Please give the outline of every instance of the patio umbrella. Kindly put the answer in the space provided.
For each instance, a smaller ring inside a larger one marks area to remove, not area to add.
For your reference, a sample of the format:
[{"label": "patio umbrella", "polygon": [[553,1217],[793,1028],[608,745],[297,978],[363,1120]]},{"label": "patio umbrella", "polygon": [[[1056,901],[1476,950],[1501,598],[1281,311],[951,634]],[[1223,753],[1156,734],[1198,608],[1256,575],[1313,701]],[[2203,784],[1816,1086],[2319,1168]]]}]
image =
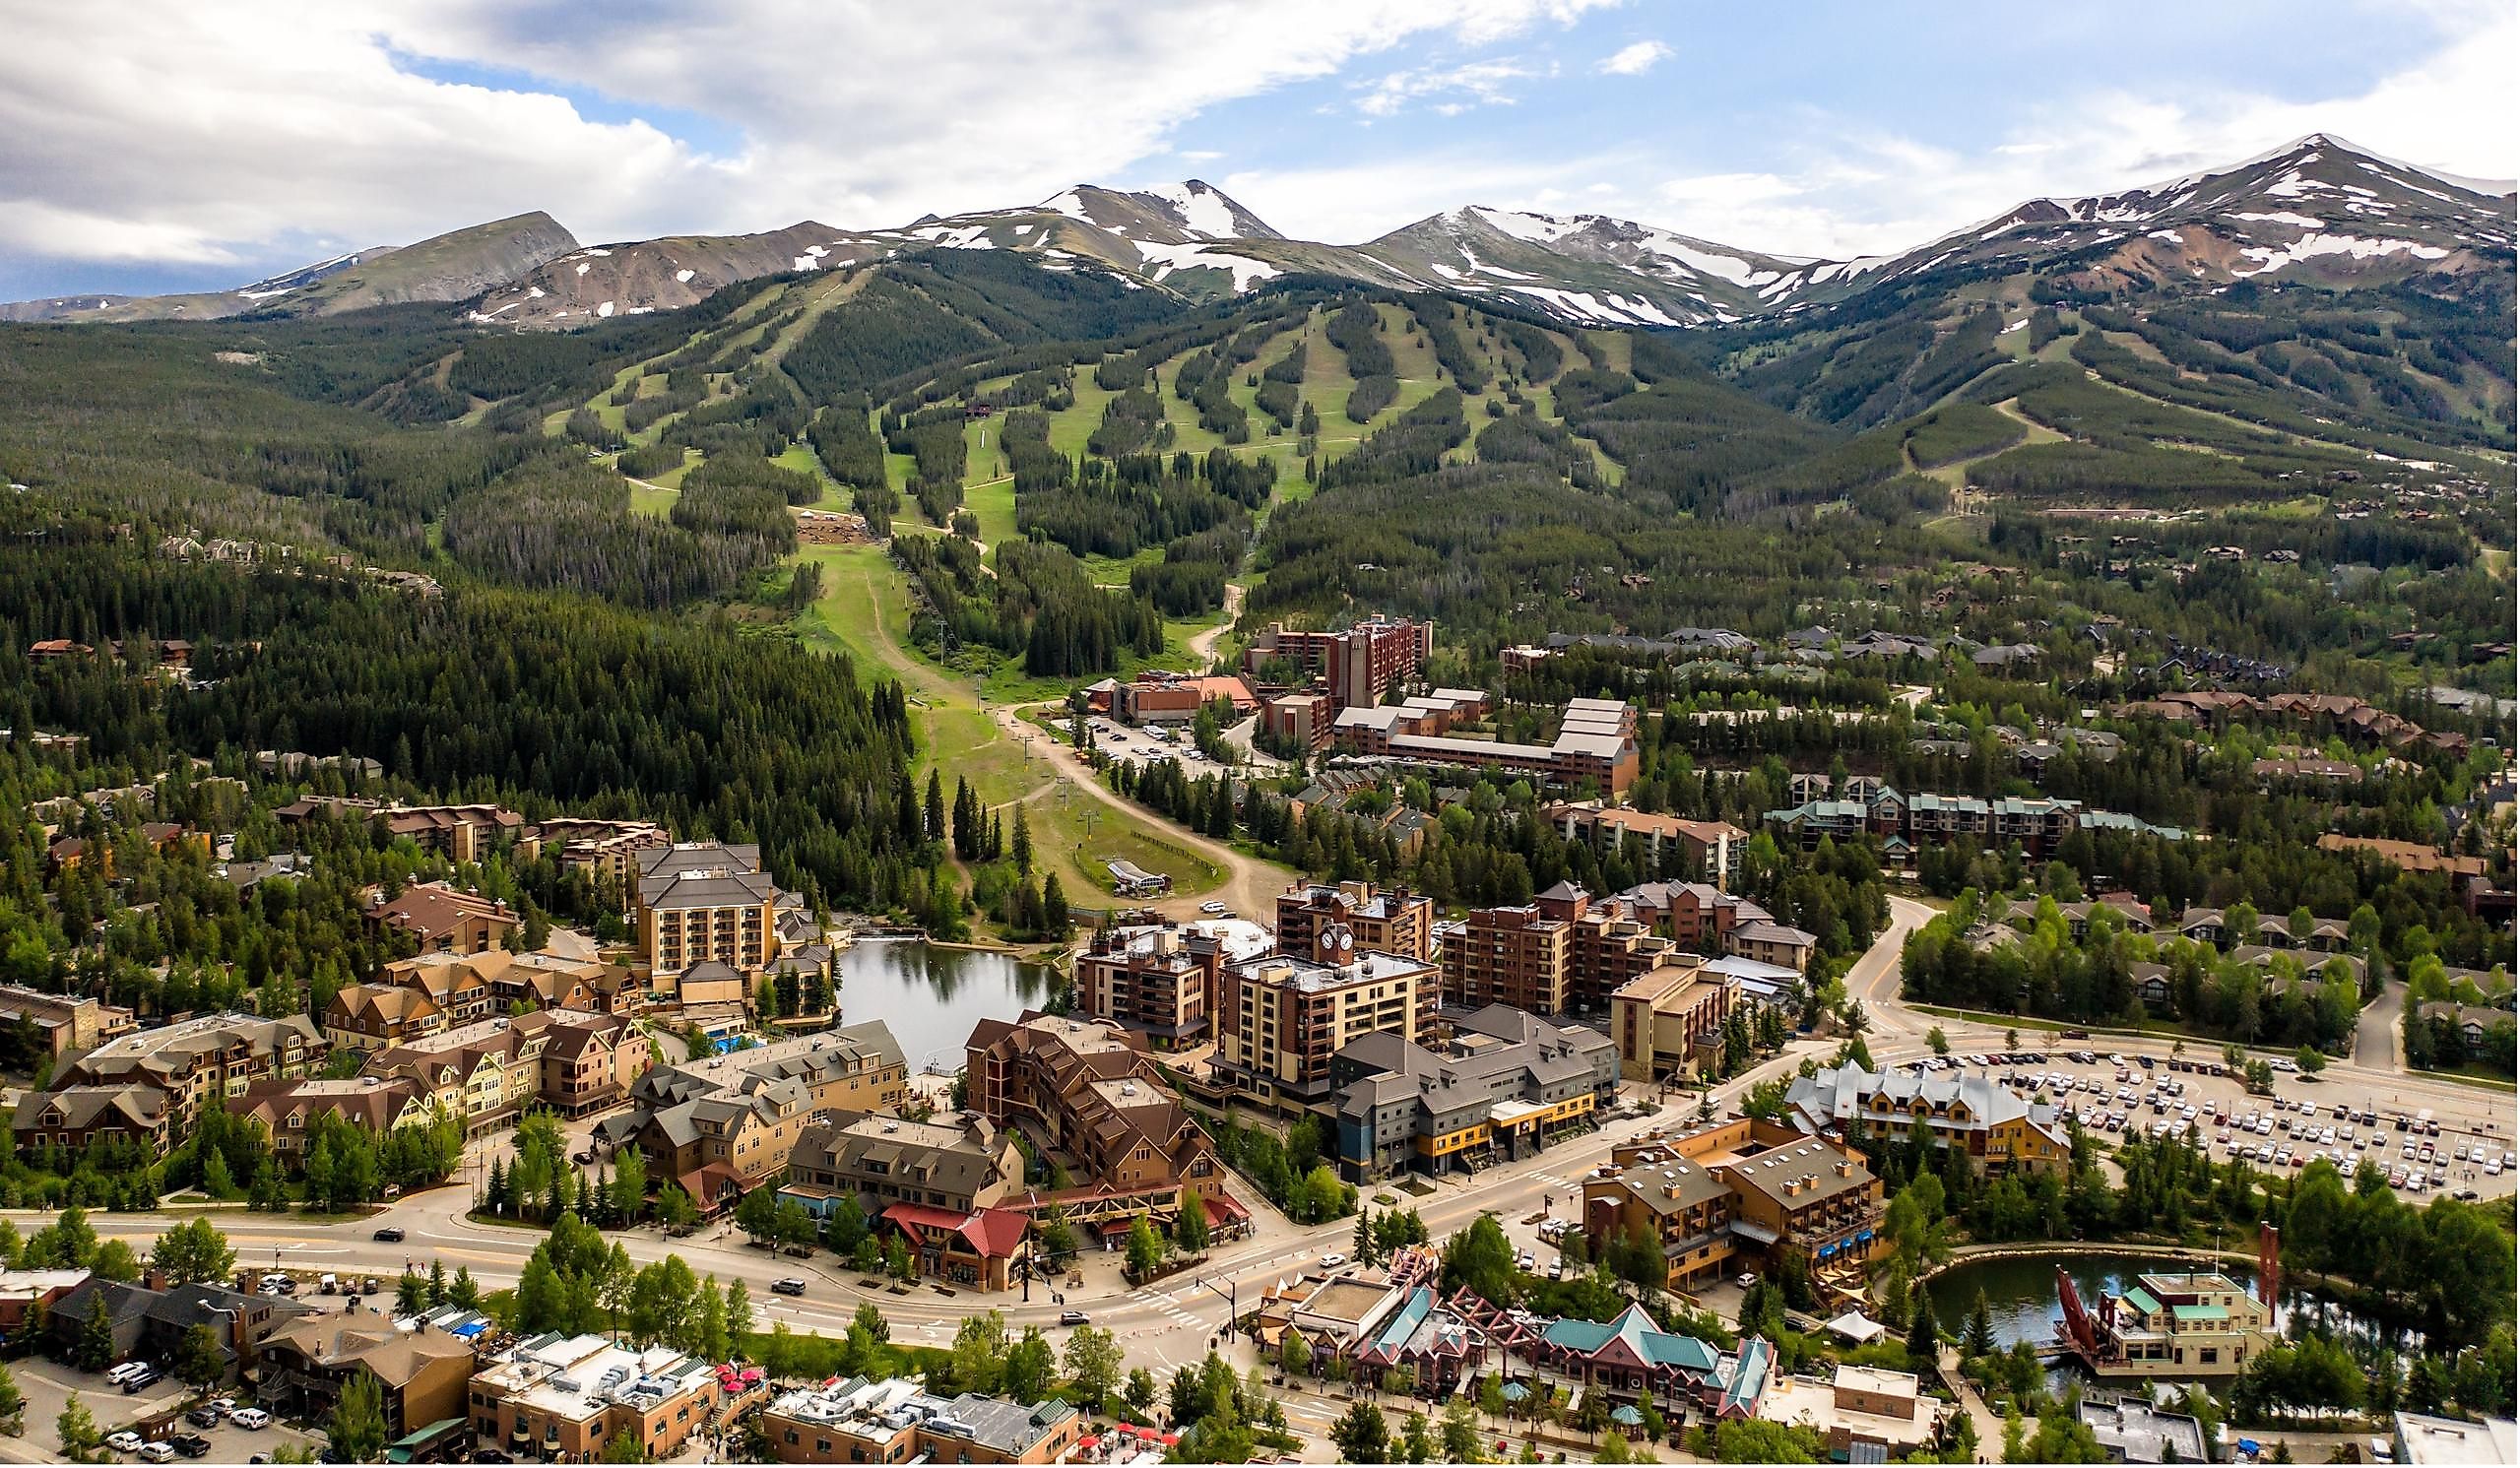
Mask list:
[{"label": "patio umbrella", "polygon": [[1510,1381],[1502,1388],[1502,1394],[1508,1402],[1520,1402],[1528,1399],[1530,1392],[1528,1387],[1518,1381]]},{"label": "patio umbrella", "polygon": [[1634,1427],[1641,1426],[1644,1420],[1640,1409],[1630,1405],[1623,1405],[1613,1410],[1611,1415],[1612,1421],[1621,1427]]}]

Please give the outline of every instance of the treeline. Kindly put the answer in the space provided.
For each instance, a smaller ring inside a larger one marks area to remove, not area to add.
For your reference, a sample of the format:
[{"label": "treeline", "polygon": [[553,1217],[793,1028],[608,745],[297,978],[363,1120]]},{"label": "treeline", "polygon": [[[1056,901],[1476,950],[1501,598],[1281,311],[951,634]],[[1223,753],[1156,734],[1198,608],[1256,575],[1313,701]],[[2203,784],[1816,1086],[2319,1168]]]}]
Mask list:
[{"label": "treeline", "polygon": [[1265,503],[1276,477],[1275,461],[1264,456],[1244,462],[1221,447],[1196,460],[1185,450],[1165,460],[1148,453],[1111,462],[1092,458],[1073,466],[1043,444],[1024,452],[1037,456],[1033,483],[1017,479],[1017,523],[1026,533],[1061,543],[1076,553],[1126,557],[1144,546],[1228,528],[1239,538],[1248,534],[1251,513]]},{"label": "treeline", "polygon": [[[740,532],[706,512],[686,518],[680,497],[672,525],[628,513],[628,484],[618,475],[581,462],[544,460],[531,463],[456,500],[445,513],[442,546],[457,562],[485,576],[529,588],[585,593],[639,607],[660,608],[732,596],[781,549],[756,534]],[[785,532],[792,546],[793,524]]]},{"label": "treeline", "polygon": [[1456,327],[1453,303],[1444,297],[1422,296],[1410,299],[1410,310],[1428,341],[1438,364],[1464,393],[1475,394],[1485,387],[1488,375],[1484,362],[1470,351]]},{"label": "treeline", "polygon": [[[2267,968],[2236,962],[2205,945],[2128,932],[2114,914],[2096,908],[2089,936],[2079,943],[2068,938],[2063,920],[2050,912],[2023,932],[1982,947],[1971,940],[1970,928],[1987,915],[1984,904],[1973,889],[1908,938],[1902,955],[1903,992],[1912,1000],[2089,1023],[2141,1024],[2153,1016],[2140,994],[2133,966],[2156,963],[2166,970],[2167,1001],[2163,1013],[2202,1036],[2274,1047],[2341,1051],[2354,1033],[2363,995],[2351,970],[2314,952],[2284,956]],[[2369,925],[2375,940],[2379,925],[2372,914]]]},{"label": "treeline", "polygon": [[780,365],[812,402],[829,402],[853,393],[883,393],[897,378],[997,346],[1114,336],[1179,314],[1180,305],[1159,292],[1130,289],[1100,272],[1056,272],[998,251],[934,251],[868,267],[873,277],[849,300],[825,312],[789,349]]},{"label": "treeline", "polygon": [[208,647],[198,660],[206,685],[166,702],[162,713],[175,746],[208,756],[228,748],[364,752],[424,789],[535,793],[578,812],[661,819],[684,837],[759,841],[774,876],[817,901],[885,908],[926,881],[919,841],[901,841],[892,827],[896,786],[905,784],[909,733],[897,687],[867,691],[847,661],[741,634],[716,618],[658,621],[588,601],[453,587],[438,600],[363,591],[271,629],[258,644]]},{"label": "treeline", "polygon": [[1330,315],[1324,332],[1327,341],[1342,351],[1354,384],[1345,411],[1351,421],[1365,424],[1396,398],[1398,388],[1395,359],[1381,336],[1379,311],[1371,301],[1355,300]]},{"label": "treeline", "polygon": [[968,444],[962,432],[963,416],[961,408],[949,406],[923,409],[905,416],[887,413],[883,415],[884,443],[888,452],[910,456],[915,464],[905,487],[934,525],[945,526],[962,500],[962,481],[966,471]]},{"label": "treeline", "polygon": [[898,536],[891,541],[893,558],[916,580],[923,606],[913,627],[913,637],[942,658],[951,659],[967,647],[993,648],[1002,655],[1021,657],[1028,675],[1070,676],[1113,671],[1125,654],[1151,656],[1163,649],[1163,616],[1149,601],[1097,587],[1078,560],[1062,546],[1020,540],[994,547],[996,576],[983,571],[978,547],[959,537]]}]

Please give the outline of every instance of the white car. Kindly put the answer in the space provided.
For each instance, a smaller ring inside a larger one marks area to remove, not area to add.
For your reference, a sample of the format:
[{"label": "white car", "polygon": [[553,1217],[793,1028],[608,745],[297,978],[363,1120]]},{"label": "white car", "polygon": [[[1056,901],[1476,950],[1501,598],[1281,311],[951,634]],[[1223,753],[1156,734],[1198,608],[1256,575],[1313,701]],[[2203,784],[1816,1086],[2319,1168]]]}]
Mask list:
[{"label": "white car", "polygon": [[1337,1267],[1348,1263],[1347,1256],[1341,1252],[1330,1252],[1323,1255],[1320,1262],[1325,1267]]},{"label": "white car", "polygon": [[234,1412],[229,1420],[238,1428],[247,1431],[259,1431],[269,1427],[272,1420],[268,1413],[259,1408],[245,1407]]},{"label": "white car", "polygon": [[167,1463],[173,1461],[176,1455],[174,1448],[168,1442],[153,1440],[144,1443],[137,1449],[138,1455],[144,1461],[154,1463]]},{"label": "white car", "polygon": [[1210,916],[1223,916],[1227,911],[1227,905],[1221,901],[1210,900],[1201,904],[1199,911],[1203,914]]},{"label": "white car", "polygon": [[105,1445],[114,1451],[124,1453],[138,1452],[144,1441],[136,1433],[124,1431],[115,1433],[105,1439]]}]

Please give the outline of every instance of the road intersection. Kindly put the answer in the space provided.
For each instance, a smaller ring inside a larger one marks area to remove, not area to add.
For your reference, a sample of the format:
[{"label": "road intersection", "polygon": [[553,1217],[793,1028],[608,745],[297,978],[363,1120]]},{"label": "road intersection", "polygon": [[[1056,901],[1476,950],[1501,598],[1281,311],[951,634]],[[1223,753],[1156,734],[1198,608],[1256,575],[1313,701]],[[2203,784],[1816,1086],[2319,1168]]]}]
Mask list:
[{"label": "road intersection", "polygon": [[[1091,1253],[1077,1263],[1083,1282],[1066,1288],[1064,1306],[1040,1283],[1029,1294],[947,1293],[925,1283],[902,1292],[863,1284],[864,1276],[827,1251],[803,1260],[752,1245],[724,1222],[678,1240],[651,1227],[613,1232],[635,1264],[679,1255],[698,1274],[747,1282],[761,1325],[783,1320],[798,1332],[841,1333],[860,1305],[872,1300],[893,1323],[896,1340],[946,1345],[962,1318],[991,1309],[1053,1332],[1062,1308],[1083,1308],[1120,1338],[1131,1364],[1163,1368],[1200,1359],[1226,1320],[1229,1296],[1248,1308],[1264,1288],[1347,1247],[1354,1221],[1300,1227],[1254,1196],[1255,1234],[1215,1250],[1190,1270],[1133,1290],[1121,1281],[1117,1254]],[[473,1219],[472,1159],[457,1182],[402,1198],[367,1218],[333,1220],[214,1208],[244,1268],[395,1277],[407,1267],[468,1268],[485,1290],[514,1284],[541,1232]],[[1431,1185],[1421,1194],[1390,1188],[1391,1206],[1415,1208],[1438,1239],[1492,1211],[1520,1236],[1520,1221],[1548,1210],[1563,1214],[1574,1206],[1582,1177],[1607,1159],[1613,1145],[1696,1111],[1694,1094],[1658,1102],[1651,1088],[1630,1082],[1626,1117],[1524,1160]],[[1913,1009],[1899,998],[1899,952],[1908,933],[1934,915],[1926,904],[1895,896],[1889,924],[1847,973],[1847,993],[1864,1003],[1875,1063],[1898,1063],[1929,1054],[1926,1034],[1939,1025],[1956,1053],[2003,1049],[2004,1025],[1941,1018]],[[2510,1093],[2397,1071],[2394,1051],[2381,1068],[2340,1061],[2314,1082],[2289,1076],[2282,1090],[2323,1100],[2387,1097],[2437,1113],[2447,1133],[2510,1139]],[[1837,1040],[1796,1040],[1782,1054],[1712,1090],[1713,1105],[1728,1112],[1750,1085],[1835,1052]],[[159,1232],[196,1210],[93,1214],[99,1235],[128,1239],[141,1252]],[[2080,1044],[2090,1049],[2166,1058],[2172,1038],[2105,1034]],[[769,1284],[789,1275],[808,1280],[803,1299],[773,1295]],[[49,1216],[20,1212],[20,1229],[39,1227]],[[401,1242],[378,1241],[375,1232],[402,1229]],[[2198,1055],[2220,1048],[2190,1044]]]}]

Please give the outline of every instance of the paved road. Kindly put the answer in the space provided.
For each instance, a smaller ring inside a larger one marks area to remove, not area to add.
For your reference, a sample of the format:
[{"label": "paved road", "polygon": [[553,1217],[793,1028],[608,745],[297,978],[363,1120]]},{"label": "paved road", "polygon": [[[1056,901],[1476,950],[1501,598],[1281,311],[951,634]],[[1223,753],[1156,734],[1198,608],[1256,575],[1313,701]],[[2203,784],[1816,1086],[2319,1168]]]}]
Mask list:
[{"label": "paved road", "polygon": [[[472,1221],[470,1181],[403,1199],[372,1218],[339,1224],[226,1209],[218,1214],[244,1267],[393,1275],[410,1263],[468,1267],[486,1288],[512,1284],[539,1234]],[[671,1241],[649,1228],[614,1235],[638,1264],[678,1253],[697,1272],[748,1282],[760,1321],[785,1320],[798,1331],[840,1332],[859,1304],[873,1299],[894,1321],[896,1338],[942,1345],[963,1316],[999,1308],[1013,1321],[1052,1328],[1060,1308],[1037,1287],[1032,1299],[962,1292],[947,1298],[923,1287],[905,1296],[859,1289],[856,1273],[826,1251],[808,1259],[770,1256],[722,1225],[693,1238]],[[1145,1289],[1124,1290],[1109,1256],[1087,1259],[1087,1284],[1067,1301],[1121,1337],[1132,1365],[1164,1366],[1198,1359],[1227,1314],[1226,1303],[1200,1286],[1238,1290],[1246,1307],[1260,1288],[1349,1245],[1352,1220],[1306,1230],[1263,1210],[1260,1236],[1220,1249],[1202,1267]],[[1490,1210],[1515,1227],[1548,1200],[1561,1213],[1610,1148],[1655,1122],[1628,1120],[1412,1201],[1438,1239]],[[1921,903],[1894,897],[1892,924],[1850,970],[1848,991],[1867,1005],[1876,1062],[1892,1063],[1925,1054],[1924,1033],[1939,1023],[1956,1051],[1993,1051],[2001,1046],[2001,1027],[1939,1019],[1907,1009],[1897,997],[1897,954],[1906,935],[1932,913]],[[2510,1145],[2509,1095],[2423,1077],[2365,1073],[2346,1063],[2314,1083],[2288,1078],[2285,1091],[2329,1101],[2365,1095],[2407,1107],[2432,1106],[2450,1127],[2498,1124],[2501,1144]],[[1250,912],[1268,912],[1281,882],[1271,869],[1221,847],[1237,863],[1236,899]],[[141,1248],[177,1214],[97,1214],[90,1218],[100,1234],[129,1238]],[[1833,1047],[1797,1042],[1786,1053],[1714,1090],[1718,1107],[1734,1102],[1754,1081]],[[2094,1036],[2094,1050],[2167,1056],[2170,1041]],[[791,1274],[809,1280],[802,1300],[773,1296],[770,1282]],[[1670,1121],[1695,1111],[1695,1098],[1674,1098],[1657,1118]],[[377,1243],[372,1231],[388,1225],[407,1230],[404,1244]],[[20,1229],[40,1227],[50,1215],[19,1211]],[[1080,783],[1116,800],[1088,778]],[[505,1146],[502,1135],[481,1145]]]},{"label": "paved road", "polygon": [[2409,1073],[2403,1058],[2401,1020],[2407,989],[2403,982],[2385,981],[2382,993],[2364,1007],[2358,1021],[2352,1063],[2361,1069],[2401,1077]]}]

